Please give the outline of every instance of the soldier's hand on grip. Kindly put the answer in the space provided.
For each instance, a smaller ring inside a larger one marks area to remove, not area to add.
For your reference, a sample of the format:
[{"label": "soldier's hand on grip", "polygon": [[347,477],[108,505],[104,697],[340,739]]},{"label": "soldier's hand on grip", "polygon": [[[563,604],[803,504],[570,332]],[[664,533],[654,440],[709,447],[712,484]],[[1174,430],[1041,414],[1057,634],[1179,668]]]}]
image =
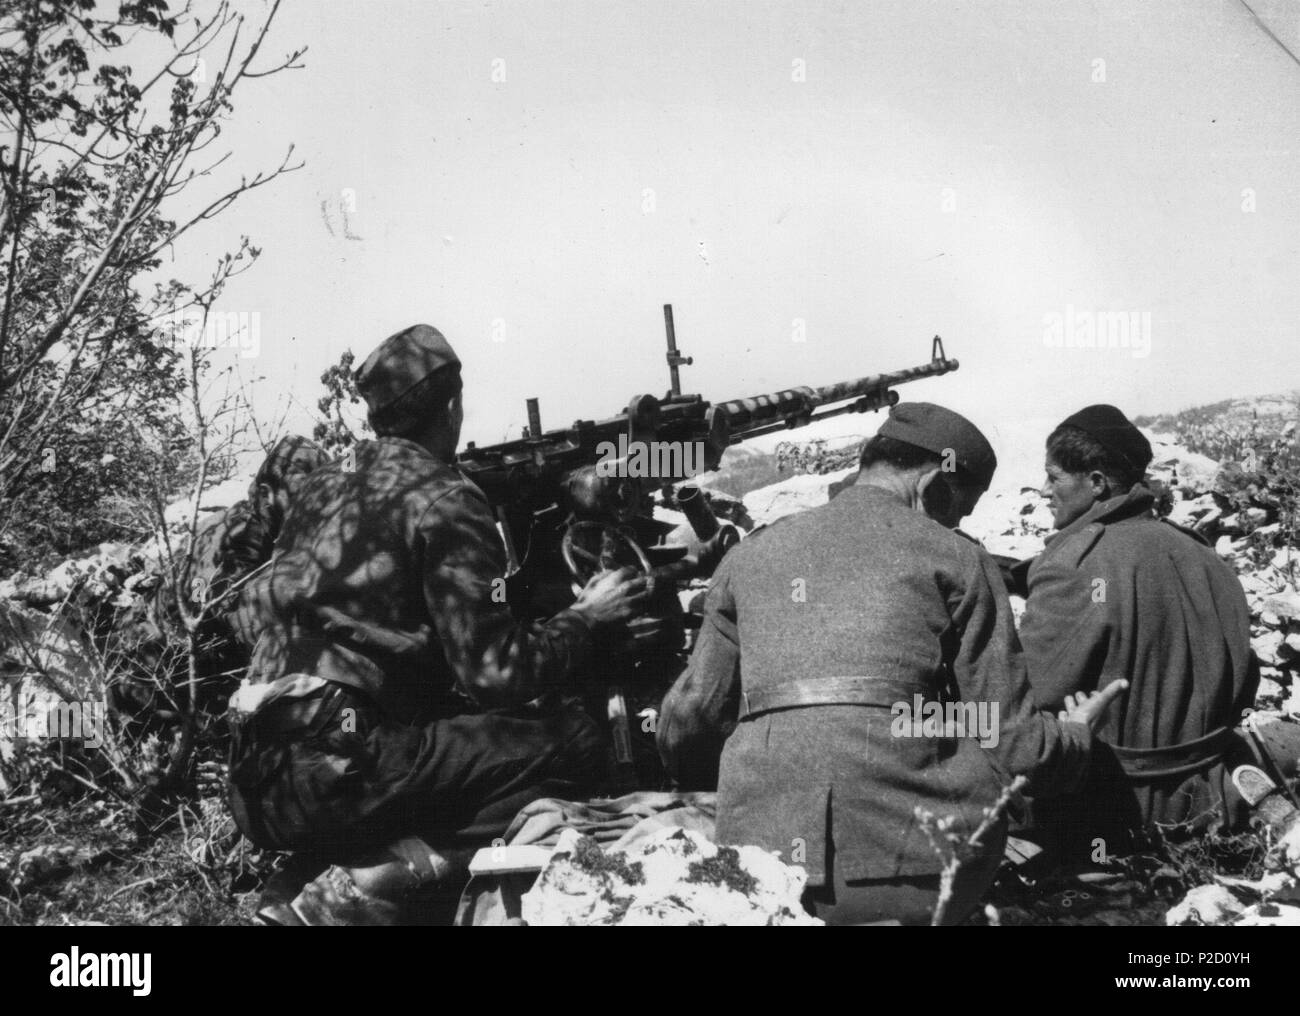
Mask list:
[{"label": "soldier's hand on grip", "polygon": [[579,594],[572,608],[583,615],[593,624],[607,624],[625,621],[637,615],[644,607],[648,597],[646,576],[629,566],[614,570],[604,571],[593,576]]}]

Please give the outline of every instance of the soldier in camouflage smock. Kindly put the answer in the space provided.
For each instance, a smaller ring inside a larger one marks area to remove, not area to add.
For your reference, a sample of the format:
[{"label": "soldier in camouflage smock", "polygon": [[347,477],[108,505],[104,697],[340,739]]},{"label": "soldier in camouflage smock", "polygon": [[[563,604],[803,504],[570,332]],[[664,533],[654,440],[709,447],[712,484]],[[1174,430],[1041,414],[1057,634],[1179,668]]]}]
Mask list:
[{"label": "soldier in camouflage smock", "polygon": [[230,777],[232,809],[241,828],[256,844],[309,853],[333,865],[293,903],[293,915],[307,923],[395,921],[405,890],[435,877],[447,851],[487,844],[507,826],[521,805],[545,796],[578,796],[602,776],[603,742],[597,725],[578,709],[553,706],[590,646],[592,627],[632,617],[644,596],[644,581],[618,571],[595,576],[573,605],[540,626],[517,622],[504,599],[504,548],[483,494],[453,466],[462,417],[460,362],[441,333],[422,324],[390,337],[367,359],[356,376],[378,439],[360,443],[347,457],[314,473],[301,489],[267,574],[246,593],[245,608],[261,620],[247,683],[231,700],[235,736]]}]

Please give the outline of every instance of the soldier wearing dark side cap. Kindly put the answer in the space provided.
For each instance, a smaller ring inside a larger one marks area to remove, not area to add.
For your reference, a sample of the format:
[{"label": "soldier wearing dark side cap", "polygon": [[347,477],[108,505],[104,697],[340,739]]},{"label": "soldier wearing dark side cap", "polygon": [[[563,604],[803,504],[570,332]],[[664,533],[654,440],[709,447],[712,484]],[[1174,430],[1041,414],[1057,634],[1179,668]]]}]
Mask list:
[{"label": "soldier wearing dark side cap", "polygon": [[[1024,773],[1039,794],[1067,790],[1082,780],[1095,724],[1110,697],[1087,698],[1062,719],[1038,711],[1033,704],[1003,582],[989,554],[952,530],[990,484],[997,461],[984,435],[964,417],[934,404],[902,403],[863,448],[858,481],[823,506],[776,522],[732,549],[717,571],[706,598],[704,622],[688,668],[663,703],[657,738],[667,768],[687,789],[718,784],[717,842],[760,845],[807,869],[810,889],[805,904],[829,923],[930,923],[939,893],[941,861],[915,816],[917,806],[953,821],[955,830],[972,835],[1009,780]],[[941,921],[962,921],[991,882],[1002,853],[1005,824],[995,824],[957,878]]]},{"label": "soldier wearing dark side cap", "polygon": [[1237,576],[1197,534],[1155,518],[1153,491],[1142,481],[1153,453],[1146,437],[1113,405],[1091,405],[1064,420],[1047,438],[1045,487],[1057,530],[1029,568],[1027,605],[1020,632],[1035,696],[1044,708],[1056,708],[1071,693],[1094,691],[1120,679],[1130,682],[1126,699],[1099,731],[1092,772],[1081,796],[1034,804],[1036,832],[1071,855],[1097,860],[1098,842],[1107,855],[1127,852],[1133,836],[1158,824],[1226,827],[1240,824],[1246,812],[1229,785],[1224,756],[1234,751],[1231,729],[1254,700],[1259,675],[1251,650],[1248,606]]},{"label": "soldier wearing dark side cap", "polygon": [[599,728],[577,708],[538,706],[566,691],[575,667],[590,650],[592,627],[630,618],[644,597],[644,581],[618,571],[595,576],[571,606],[542,626],[517,623],[505,601],[503,544],[483,494],[453,466],[463,416],[459,359],[437,329],[421,324],[390,337],[364,361],[355,378],[377,439],[359,443],[345,458],[315,471],[299,489],[265,580],[249,597],[260,633],[245,685],[232,697],[231,806],[241,830],[259,846],[295,852],[301,861],[262,907],[264,920],[293,924],[390,923],[401,919],[407,891],[445,876],[454,859],[500,835],[522,805],[545,796],[580,797],[600,778],[604,755]]}]

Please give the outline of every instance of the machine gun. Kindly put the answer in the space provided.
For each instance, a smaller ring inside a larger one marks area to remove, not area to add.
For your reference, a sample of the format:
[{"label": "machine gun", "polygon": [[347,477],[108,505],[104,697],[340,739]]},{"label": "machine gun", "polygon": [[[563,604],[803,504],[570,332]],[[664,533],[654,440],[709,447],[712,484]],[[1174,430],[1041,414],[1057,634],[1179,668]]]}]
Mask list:
[{"label": "machine gun", "polygon": [[[537,398],[527,399],[528,424],[521,438],[485,447],[468,444],[457,466],[483,490],[496,515],[507,550],[507,596],[516,614],[530,619],[548,616],[568,605],[588,578],[606,568],[631,565],[651,576],[652,606],[646,618],[632,624],[637,641],[634,651],[606,647],[601,663],[623,673],[609,680],[609,712],[614,723],[615,761],[626,768],[631,760],[627,719],[628,712],[622,689],[640,664],[658,653],[684,658],[684,632],[699,621],[685,616],[675,595],[679,581],[708,576],[739,535],[733,526],[719,524],[698,487],[684,481],[718,467],[726,448],[762,434],[801,427],[829,417],[888,408],[898,402],[897,385],[958,370],[958,361],[946,357],[941,339],[935,335],[928,364],[818,387],[800,387],[717,403],[681,391],[679,368],[694,362],[678,351],[671,305],[664,305],[670,388],[662,399],[645,393],[632,398],[624,411],[604,420],[578,420],[566,429],[544,431]],[[665,541],[673,526],[654,520],[652,496],[658,488],[666,506],[684,513],[692,531],[683,541]]]},{"label": "machine gun", "polygon": [[[575,524],[590,523],[615,530],[614,540],[627,533],[624,527],[646,511],[645,495],[718,467],[726,448],[763,434],[801,427],[833,416],[888,408],[898,402],[897,385],[958,370],[958,360],[946,358],[940,337],[933,337],[930,363],[819,387],[800,387],[717,403],[681,392],[679,367],[694,362],[677,349],[671,304],[664,306],[671,388],[662,399],[646,394],[634,396],[620,414],[600,421],[578,420],[566,429],[543,431],[537,398],[527,400],[528,425],[522,438],[480,448],[471,442],[458,459],[459,468],[483,490],[502,527],[511,574],[534,572],[549,555],[544,544],[560,540]],[[707,530],[706,516],[692,513]]]}]

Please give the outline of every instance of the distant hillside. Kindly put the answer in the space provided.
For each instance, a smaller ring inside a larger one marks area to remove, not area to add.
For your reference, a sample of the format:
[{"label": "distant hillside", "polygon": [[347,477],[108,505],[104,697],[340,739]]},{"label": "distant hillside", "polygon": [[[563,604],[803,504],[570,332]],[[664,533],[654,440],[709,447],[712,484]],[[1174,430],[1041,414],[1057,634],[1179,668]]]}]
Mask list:
[{"label": "distant hillside", "polygon": [[1267,396],[1230,399],[1204,406],[1189,408],[1176,413],[1137,417],[1133,422],[1154,432],[1169,435],[1190,450],[1218,459],[1232,458],[1240,454],[1244,445],[1254,445],[1277,438],[1300,419],[1300,389]]}]

